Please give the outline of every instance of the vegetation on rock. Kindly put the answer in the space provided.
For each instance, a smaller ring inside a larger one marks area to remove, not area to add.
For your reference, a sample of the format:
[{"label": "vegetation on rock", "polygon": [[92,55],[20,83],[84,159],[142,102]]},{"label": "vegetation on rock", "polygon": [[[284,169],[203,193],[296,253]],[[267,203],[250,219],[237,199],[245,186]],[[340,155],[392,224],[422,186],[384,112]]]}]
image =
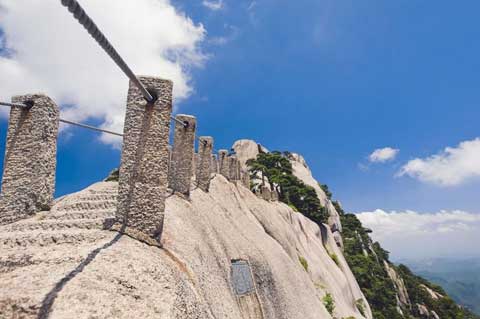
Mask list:
[{"label": "vegetation on rock", "polygon": [[308,263],[306,259],[302,256],[299,256],[299,261],[301,265],[302,265],[306,272],[308,272]]},{"label": "vegetation on rock", "polygon": [[[417,304],[424,305],[428,310],[433,311],[442,319],[470,319],[479,318],[469,311],[457,305],[445,292],[441,287],[413,274],[405,265],[396,266],[390,263],[388,251],[384,250],[378,242],[372,243],[368,234],[372,231],[365,228],[354,214],[346,214],[337,202],[333,203],[340,215],[343,229],[342,235],[344,240],[345,249],[344,253],[347,261],[370,305],[375,319],[406,318],[422,318],[418,310]],[[388,263],[399,275],[404,281],[412,306],[406,305],[401,305],[403,316],[397,309],[396,295],[397,291],[384,266],[384,261]],[[444,297],[434,301],[422,285],[426,286]]]},{"label": "vegetation on rock", "polygon": [[293,174],[292,166],[287,156],[290,153],[273,152],[269,153],[260,153],[256,159],[251,159],[247,161],[251,177],[251,180],[261,178],[263,183],[267,183],[267,179],[272,190],[276,190],[279,195],[279,200],[287,204],[317,223],[325,223],[328,219],[328,214],[326,209],[322,206],[314,188],[305,184]]},{"label": "vegetation on rock", "polygon": [[335,308],[335,303],[333,298],[331,294],[329,293],[327,293],[323,298],[322,300],[325,307],[330,314],[333,314],[333,312]]},{"label": "vegetation on rock", "polygon": [[[409,319],[424,318],[419,312],[418,305],[425,306],[428,311],[434,311],[441,319],[480,319],[479,317],[455,303],[445,292],[441,287],[413,274],[405,265],[394,266],[389,260],[389,252],[383,249],[378,242],[373,242],[369,236],[372,230],[363,227],[359,219],[353,214],[346,214],[337,200],[331,202],[339,214],[342,226],[342,234],[344,245],[344,255],[355,277],[371,308],[374,319]],[[260,178],[262,183],[269,183],[271,189],[278,192],[280,200],[317,223],[328,223],[328,212],[321,204],[314,188],[307,185],[293,175],[292,166],[289,160],[292,155],[288,152],[259,153],[256,159],[247,160],[252,181]],[[398,297],[397,288],[385,268],[385,261],[403,280],[410,299],[408,304],[397,303]],[[333,297],[328,292],[322,300],[327,310],[332,314],[335,307]],[[332,199],[332,194],[327,185],[318,183],[328,199]],[[433,299],[423,285],[440,294],[441,298]],[[355,303],[360,313],[365,314],[365,305],[360,300]],[[299,260],[303,267],[308,271],[308,265],[305,259],[300,256]],[[330,254],[331,258],[338,264],[338,256]]]}]

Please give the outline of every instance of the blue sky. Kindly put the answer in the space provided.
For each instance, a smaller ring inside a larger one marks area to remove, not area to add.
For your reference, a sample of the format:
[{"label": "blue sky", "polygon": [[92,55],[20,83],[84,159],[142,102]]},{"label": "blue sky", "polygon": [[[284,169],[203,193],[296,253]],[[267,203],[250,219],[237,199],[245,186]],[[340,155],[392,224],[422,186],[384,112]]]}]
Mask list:
[{"label": "blue sky", "polygon": [[[402,167],[415,158],[425,159],[441,152],[447,147],[457,148],[461,142],[471,141],[480,136],[478,126],[480,95],[480,41],[479,2],[421,1],[406,0],[392,1],[277,0],[237,1],[172,1],[180,16],[190,21],[199,35],[192,41],[202,62],[182,64],[191,93],[180,94],[175,111],[198,116],[198,135],[213,135],[216,148],[229,148],[236,139],[251,138],[273,150],[288,150],[303,154],[318,181],[329,185],[334,194],[349,212],[371,212],[375,209],[432,213],[444,210],[460,210],[475,214],[480,212],[477,199],[479,186],[478,167],[470,168],[470,176],[455,185],[446,185],[409,176],[395,177]],[[98,134],[70,128],[60,136],[58,153],[57,196],[78,190],[102,178],[119,163],[120,152],[98,138]],[[387,147],[398,149],[398,154],[388,161],[372,163],[368,158],[372,151]],[[4,117],[0,123],[0,153],[3,154],[7,122]],[[103,118],[93,116],[83,119],[89,123],[101,125]],[[126,52],[135,43],[119,44],[119,52]],[[0,23],[8,35],[14,26]],[[138,23],[134,20],[124,19],[123,23]],[[9,46],[16,47],[13,39]]]},{"label": "blue sky", "polygon": [[[480,32],[480,24],[475,13],[480,9],[480,5],[472,1],[462,2],[463,7],[444,1],[429,2],[405,1],[257,1],[250,11],[248,2],[226,1],[223,9],[211,12],[199,4],[192,6],[180,5],[190,16],[204,24],[211,37],[224,37],[229,40],[224,45],[207,47],[212,56],[205,68],[194,72],[196,94],[181,105],[181,111],[198,114],[200,129],[212,133],[222,146],[239,137],[253,138],[273,149],[296,151],[304,155],[318,180],[328,184],[349,211],[362,211],[380,207],[390,210],[414,209],[418,210],[463,209],[478,212],[478,181],[455,187],[442,187],[426,185],[408,177],[392,178],[395,173],[408,159],[433,155],[444,148],[480,136],[474,120],[479,114],[480,46],[475,40]],[[387,146],[400,149],[398,157],[388,164],[371,165],[367,172],[357,168],[374,149]]]}]

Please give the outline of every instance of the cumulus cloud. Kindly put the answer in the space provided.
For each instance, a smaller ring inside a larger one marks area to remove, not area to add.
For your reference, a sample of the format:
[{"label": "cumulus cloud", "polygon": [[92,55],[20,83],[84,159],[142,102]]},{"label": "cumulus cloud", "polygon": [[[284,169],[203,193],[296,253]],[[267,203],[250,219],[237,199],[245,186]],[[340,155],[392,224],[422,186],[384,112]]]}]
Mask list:
[{"label": "cumulus cloud", "polygon": [[436,257],[451,257],[480,256],[480,251],[477,244],[480,240],[480,214],[472,213],[458,210],[452,211],[442,211],[435,213],[422,213],[410,210],[402,212],[387,212],[380,209],[369,212],[363,212],[356,215],[364,226],[373,229],[372,236],[374,240],[379,241],[383,247],[391,252],[394,259],[403,258]]},{"label": "cumulus cloud", "polygon": [[456,148],[448,147],[440,153],[423,159],[417,158],[410,161],[401,168],[396,176],[402,176],[406,175],[418,179],[423,182],[426,182],[442,186],[456,186],[472,178],[480,176],[480,137],[473,140],[461,142]]},{"label": "cumulus cloud", "polygon": [[390,147],[384,147],[386,148],[377,149],[372,152],[369,156],[368,158],[370,162],[377,163],[381,163],[393,160],[397,155],[399,153],[399,149],[395,149]]},{"label": "cumulus cloud", "polygon": [[[34,1],[0,0],[0,28],[4,33],[4,49],[0,51],[0,97],[4,100],[13,95],[31,92],[45,92],[62,106],[62,117],[80,121],[93,118],[100,120],[103,127],[115,131],[122,131],[128,80],[118,68],[58,1]],[[109,0],[100,1],[92,0],[84,0],[81,4],[136,73],[164,77],[174,81],[174,95],[176,102],[189,96],[193,89],[188,70],[192,67],[201,66],[205,58],[199,49],[199,45],[204,39],[206,33],[202,25],[197,25],[184,14],[176,10],[169,0],[127,0],[123,1]],[[119,143],[110,136],[101,136],[106,143]]]},{"label": "cumulus cloud", "polygon": [[201,4],[211,10],[216,11],[222,9],[224,5],[223,0],[214,1],[210,0],[203,0]]}]

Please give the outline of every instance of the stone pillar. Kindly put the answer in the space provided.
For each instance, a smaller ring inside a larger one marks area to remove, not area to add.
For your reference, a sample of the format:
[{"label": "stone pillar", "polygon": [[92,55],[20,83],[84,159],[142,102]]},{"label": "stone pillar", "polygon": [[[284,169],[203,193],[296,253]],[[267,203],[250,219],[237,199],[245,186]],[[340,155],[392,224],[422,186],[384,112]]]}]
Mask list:
[{"label": "stone pillar", "polygon": [[14,96],[11,102],[20,104],[27,103],[31,108],[11,107],[8,128],[4,162],[4,167],[0,199],[0,225],[14,222],[28,217],[38,211],[50,209],[54,200],[57,140],[59,121],[59,110],[56,104],[47,96],[40,94]]},{"label": "stone pillar", "polygon": [[[192,171],[192,175],[194,175],[196,176],[198,169],[200,161],[200,154],[198,153],[194,153],[193,160]],[[199,147],[200,149],[200,144]]]},{"label": "stone pillar", "polygon": [[270,189],[266,186],[261,186],[261,194],[263,199],[269,201],[271,200],[271,193]]},{"label": "stone pillar", "polygon": [[250,189],[250,176],[248,171],[243,171],[242,174],[242,182],[245,187],[249,189]]},{"label": "stone pillar", "polygon": [[239,160],[237,158],[236,163],[236,180],[241,180],[241,165]]},{"label": "stone pillar", "polygon": [[196,178],[197,183],[198,187],[207,192],[208,192],[210,181],[211,164],[211,160],[213,145],[213,137],[204,136],[199,138],[198,151],[199,158],[197,167]]},{"label": "stone pillar", "polygon": [[278,201],[279,199],[279,195],[277,191],[278,190],[273,190],[271,193],[271,200],[274,201]]},{"label": "stone pillar", "polygon": [[225,178],[229,179],[229,167],[228,158],[227,156],[228,152],[229,151],[221,149],[223,150],[219,150],[218,155],[218,162],[219,170],[220,174],[224,176]]},{"label": "stone pillar", "polygon": [[170,117],[172,109],[172,93],[173,85],[172,81],[151,77],[140,77],[140,81],[158,98],[154,103],[148,103],[144,98],[138,88],[130,82],[127,101],[118,191],[118,205],[116,215],[116,224],[111,227],[135,238],[153,245],[159,245],[163,228],[169,159],[168,143],[169,139]]},{"label": "stone pillar", "polygon": [[211,158],[210,173],[213,174],[219,173],[218,172],[218,166],[217,159],[214,153],[213,155],[212,153]]},{"label": "stone pillar", "polygon": [[190,188],[193,171],[194,145],[195,141],[196,119],[194,116],[179,114],[176,119],[188,125],[185,126],[175,121],[174,142],[172,154],[171,177],[171,187],[174,192],[180,193],[188,197],[190,193]]},{"label": "stone pillar", "polygon": [[237,159],[235,155],[232,155],[228,157],[229,179],[230,181],[234,181],[238,179],[236,178],[237,172]]}]

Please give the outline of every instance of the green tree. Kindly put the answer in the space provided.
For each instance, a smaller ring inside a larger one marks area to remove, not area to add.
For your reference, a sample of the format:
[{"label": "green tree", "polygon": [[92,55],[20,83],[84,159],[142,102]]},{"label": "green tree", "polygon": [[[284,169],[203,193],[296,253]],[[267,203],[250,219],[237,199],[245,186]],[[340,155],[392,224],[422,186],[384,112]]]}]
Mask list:
[{"label": "green tree", "polygon": [[262,179],[262,183],[266,183],[267,178],[271,189],[276,189],[279,194],[279,200],[287,204],[296,208],[296,210],[318,223],[325,223],[328,219],[328,211],[322,206],[314,188],[305,184],[293,174],[292,165],[287,157],[288,153],[274,152],[269,153],[260,153],[256,159],[251,159],[246,162],[252,179],[258,178],[259,175]]}]

